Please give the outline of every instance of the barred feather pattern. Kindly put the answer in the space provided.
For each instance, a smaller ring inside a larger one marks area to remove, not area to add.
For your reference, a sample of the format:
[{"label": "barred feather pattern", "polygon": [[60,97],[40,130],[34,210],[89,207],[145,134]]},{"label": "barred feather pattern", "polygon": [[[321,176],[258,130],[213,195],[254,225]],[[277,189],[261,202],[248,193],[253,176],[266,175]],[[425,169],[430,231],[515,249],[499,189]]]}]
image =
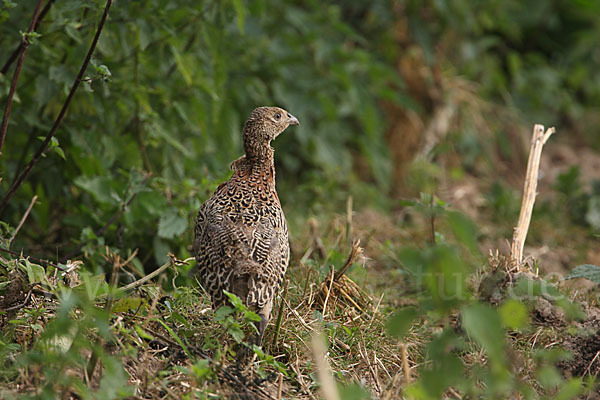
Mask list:
[{"label": "barred feather pattern", "polygon": [[210,198],[201,206],[196,219],[193,247],[197,263],[199,281],[211,297],[213,308],[217,308],[225,302],[224,290],[234,293],[263,318],[262,331],[270,319],[273,302],[283,280],[289,261],[289,246],[287,225],[275,187],[274,152],[269,143],[291,123],[278,123],[273,117],[283,113],[296,125],[297,120],[284,110],[274,107],[263,107],[253,111],[244,128],[244,143],[246,154],[232,163],[233,174],[229,180],[221,184]]}]

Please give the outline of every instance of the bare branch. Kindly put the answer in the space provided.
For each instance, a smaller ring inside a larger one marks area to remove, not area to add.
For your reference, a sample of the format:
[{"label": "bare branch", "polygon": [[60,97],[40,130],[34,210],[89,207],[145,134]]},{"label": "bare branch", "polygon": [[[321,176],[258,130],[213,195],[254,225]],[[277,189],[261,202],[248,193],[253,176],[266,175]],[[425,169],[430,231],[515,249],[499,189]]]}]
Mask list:
[{"label": "bare branch", "polygon": [[36,152],[31,160],[22,171],[0,203],[0,214],[3,212],[8,202],[27,177],[34,166],[45,153],[52,138],[55,134],[63,119],[74,95],[81,81],[93,54],[102,30],[108,16],[109,9],[112,4],[112,0],[107,0],[105,8],[94,37],[87,54],[84,60],[77,76],[72,86],[67,98],[52,127],[46,136],[45,139]]},{"label": "bare branch", "polygon": [[122,292],[138,287],[160,274],[167,268],[176,264],[187,264],[195,259],[192,257],[188,258],[182,261],[177,260],[176,261],[172,255],[170,261],[169,261],[158,268],[154,271],[140,279],[125,286],[119,287],[118,290]]},{"label": "bare branch", "polygon": [[26,51],[29,44],[29,35],[33,30],[37,22],[43,0],[38,0],[33,16],[27,31],[23,36],[20,48],[20,53],[13,76],[2,121],[0,128],[0,156],[2,153],[2,149],[5,139],[8,126],[8,122],[11,110],[13,99],[15,93],[18,80],[22,67]]}]

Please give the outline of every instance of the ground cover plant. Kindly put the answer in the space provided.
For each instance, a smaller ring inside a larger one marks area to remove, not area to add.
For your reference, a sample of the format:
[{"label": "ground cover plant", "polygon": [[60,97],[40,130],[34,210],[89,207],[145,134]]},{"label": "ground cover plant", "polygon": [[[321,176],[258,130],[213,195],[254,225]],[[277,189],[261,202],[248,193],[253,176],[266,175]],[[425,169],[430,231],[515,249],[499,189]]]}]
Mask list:
[{"label": "ground cover plant", "polygon": [[[222,2],[73,0],[0,1],[0,8],[0,240],[0,398],[209,398],[278,399],[598,398],[600,310],[598,306],[599,145],[596,127],[600,84],[597,52],[600,9],[595,2],[554,0],[542,2],[400,1],[349,2],[227,0]],[[241,129],[245,116],[258,105],[282,105],[302,122],[275,141],[278,191],[290,227],[291,263],[261,347],[250,344],[257,316],[230,292],[228,304],[212,311],[209,298],[190,273],[194,262],[190,249],[195,212],[229,174],[228,165],[241,155]],[[541,154],[536,201],[521,263],[513,262],[509,243],[518,220],[534,122],[557,127]],[[239,363],[239,352],[249,352],[250,361]]]}]

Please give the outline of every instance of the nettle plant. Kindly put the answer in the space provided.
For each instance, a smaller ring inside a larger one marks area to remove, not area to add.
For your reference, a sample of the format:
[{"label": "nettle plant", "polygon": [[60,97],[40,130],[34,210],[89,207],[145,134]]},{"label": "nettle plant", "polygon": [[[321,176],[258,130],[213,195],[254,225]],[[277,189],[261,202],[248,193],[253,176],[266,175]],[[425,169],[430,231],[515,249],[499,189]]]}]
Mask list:
[{"label": "nettle plant", "polygon": [[[118,357],[111,354],[106,345],[115,341],[114,331],[111,327],[112,311],[108,304],[112,303],[109,286],[101,275],[96,276],[83,272],[75,272],[79,285],[72,288],[64,281],[66,265],[60,264],[45,268],[26,259],[10,260],[3,268],[10,276],[20,276],[22,287],[31,292],[33,285],[43,289],[48,297],[58,301],[47,301],[45,297],[38,297],[39,307],[28,307],[19,313],[12,314],[6,310],[1,312],[8,320],[0,338],[0,364],[2,368],[0,380],[25,385],[35,378],[38,398],[53,398],[58,394],[76,393],[80,398],[122,398],[134,394],[127,386],[128,375]],[[87,383],[100,363],[103,370],[98,382],[92,386]],[[1,283],[0,292],[5,297],[11,289],[6,283],[14,285],[15,279]]]},{"label": "nettle plant", "polygon": [[555,365],[570,356],[565,350],[537,351],[534,358],[535,364],[527,372],[516,372],[515,361],[509,355],[518,350],[519,338],[526,340],[527,334],[536,333],[530,322],[528,306],[538,298],[550,293],[567,316],[577,317],[576,307],[551,284],[543,280],[535,281],[519,280],[511,291],[518,299],[504,298],[497,307],[479,299],[476,286],[480,275],[487,267],[479,268],[486,263],[477,246],[478,233],[474,224],[463,214],[450,210],[448,205],[430,195],[422,195],[421,199],[407,204],[431,221],[431,226],[441,230],[431,232],[430,240],[420,246],[406,247],[399,250],[398,259],[410,285],[407,297],[414,293],[416,304],[396,310],[387,321],[388,332],[410,347],[412,340],[423,332],[426,326],[437,326],[423,347],[416,351],[423,351],[417,379],[405,388],[404,393],[413,399],[438,399],[451,388],[472,397],[507,398],[518,394],[523,398],[539,398],[538,390],[565,399],[576,396],[585,390],[581,378],[564,378]]},{"label": "nettle plant", "polygon": [[[256,370],[257,374],[263,378],[267,377],[267,373],[263,366],[271,366],[287,376],[288,372],[284,365],[279,362],[271,355],[266,353],[260,346],[250,342],[253,335],[258,334],[258,330],[255,323],[262,321],[260,316],[248,308],[239,297],[234,294],[224,290],[230,304],[221,306],[215,313],[215,319],[226,331],[231,338],[239,345],[237,351],[245,351],[241,348],[246,348],[253,352],[259,360],[258,367]],[[230,348],[230,355],[235,355],[231,350]]]}]

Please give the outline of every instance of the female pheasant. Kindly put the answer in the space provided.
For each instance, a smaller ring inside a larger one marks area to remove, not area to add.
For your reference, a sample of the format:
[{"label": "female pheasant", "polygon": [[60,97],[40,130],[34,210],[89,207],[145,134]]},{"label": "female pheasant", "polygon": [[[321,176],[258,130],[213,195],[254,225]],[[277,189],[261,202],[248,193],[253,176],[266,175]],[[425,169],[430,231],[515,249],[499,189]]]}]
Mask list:
[{"label": "female pheasant", "polygon": [[223,290],[234,293],[261,317],[258,340],[259,344],[270,319],[274,299],[281,284],[289,262],[289,246],[287,225],[275,187],[274,150],[269,144],[290,125],[299,125],[297,118],[279,107],[260,107],[253,110],[245,124],[243,132],[243,142],[245,155],[233,162],[230,167],[234,172],[230,179],[220,185],[212,196],[200,208],[196,221],[193,248],[195,255],[200,283],[211,296],[213,308],[217,308],[225,302]]}]

